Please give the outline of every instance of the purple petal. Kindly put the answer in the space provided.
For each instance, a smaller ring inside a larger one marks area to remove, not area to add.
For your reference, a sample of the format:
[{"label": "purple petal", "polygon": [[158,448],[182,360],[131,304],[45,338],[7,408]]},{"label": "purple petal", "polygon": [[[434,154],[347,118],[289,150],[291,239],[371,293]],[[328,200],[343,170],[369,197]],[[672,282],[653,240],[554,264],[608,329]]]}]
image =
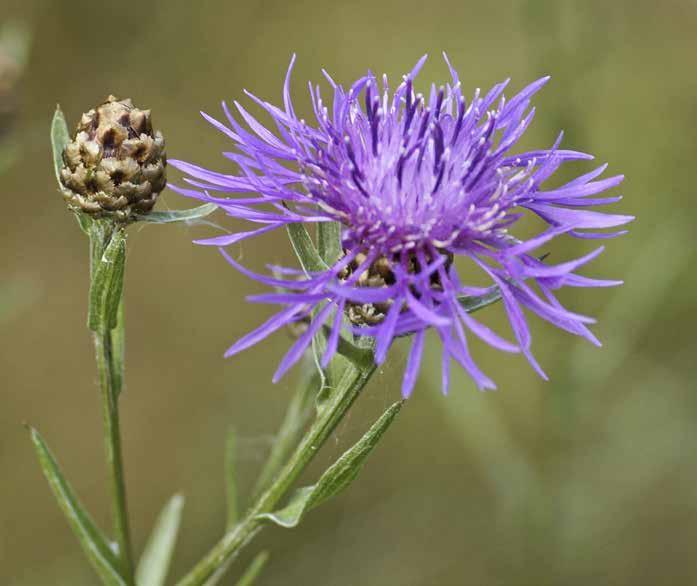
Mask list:
[{"label": "purple petal", "polygon": [[408,358],[402,386],[402,395],[404,399],[409,398],[415,385],[417,376],[420,369],[421,362],[424,344],[425,330],[419,330],[414,336]]}]

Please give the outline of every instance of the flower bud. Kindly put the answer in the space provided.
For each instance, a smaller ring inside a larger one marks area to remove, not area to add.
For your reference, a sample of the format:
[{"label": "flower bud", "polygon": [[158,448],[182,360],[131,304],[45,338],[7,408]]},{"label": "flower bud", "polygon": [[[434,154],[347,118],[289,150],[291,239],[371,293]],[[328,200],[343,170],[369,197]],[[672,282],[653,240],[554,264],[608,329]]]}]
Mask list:
[{"label": "flower bud", "polygon": [[64,194],[70,208],[97,217],[109,217],[122,222],[132,221],[136,215],[150,212],[166,183],[166,160],[164,139],[159,131],[153,131],[150,110],[141,110],[135,107],[130,99],[120,100],[110,95],[105,102],[83,115],[73,140],[66,145],[63,154],[64,165],[61,171],[61,181],[65,188]]}]

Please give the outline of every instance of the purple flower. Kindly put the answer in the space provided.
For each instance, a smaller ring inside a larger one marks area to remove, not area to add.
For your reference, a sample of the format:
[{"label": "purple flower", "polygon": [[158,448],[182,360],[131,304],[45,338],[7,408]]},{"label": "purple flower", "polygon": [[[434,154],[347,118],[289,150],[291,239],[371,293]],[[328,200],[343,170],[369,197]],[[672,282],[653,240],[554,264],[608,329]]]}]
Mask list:
[{"label": "purple flower", "polygon": [[[442,343],[443,389],[447,391],[451,358],[459,362],[481,390],[496,386],[476,365],[467,349],[472,335],[505,352],[522,352],[540,375],[547,378],[531,353],[531,335],[522,309],[526,309],[558,327],[600,345],[587,326],[595,320],[565,309],[553,294],[560,287],[600,287],[618,285],[620,281],[595,280],[574,272],[602,252],[602,246],[584,257],[559,264],[543,263],[536,255],[538,249],[560,235],[591,239],[614,237],[624,232],[597,232],[629,223],[633,217],[589,211],[585,208],[617,202],[621,197],[595,197],[622,182],[622,175],[599,180],[606,164],[557,188],[542,190],[543,183],[564,163],[593,156],[558,148],[562,137],[549,149],[510,154],[534,117],[529,100],[549,79],[537,80],[508,101],[503,95],[507,80],[482,96],[478,89],[470,101],[463,97],[457,73],[447,60],[453,80],[443,88],[432,86],[428,97],[414,91],[413,81],[427,58],[423,57],[393,92],[371,74],[357,80],[347,91],[324,72],[333,92],[333,102],[325,105],[318,87],[309,86],[316,121],[311,124],[296,116],[290,97],[290,78],[295,56],[286,75],[282,108],[246,94],[271,116],[274,131],[263,125],[238,103],[234,104],[244,125],[222,104],[228,124],[203,116],[232,140],[238,151],[224,154],[240,168],[237,174],[223,174],[181,161],[171,163],[189,176],[184,180],[195,189],[174,188],[182,194],[220,205],[229,215],[260,225],[255,230],[212,238],[199,243],[220,247],[228,262],[249,277],[274,288],[276,292],[249,297],[250,301],[279,304],[284,309],[229,348],[227,357],[248,348],[289,323],[312,316],[311,325],[286,353],[274,377],[275,382],[299,359],[323,324],[330,331],[322,361],[325,366],[336,352],[342,323],[348,321],[353,334],[374,337],[376,363],[382,363],[395,336],[412,335],[402,390],[405,397],[411,393],[418,373],[427,329],[435,329]],[[343,255],[317,272],[273,267],[274,277],[252,273],[227,254],[222,247],[294,223],[309,223],[340,222]],[[509,342],[467,313],[459,300],[488,293],[499,288],[516,343]],[[538,235],[524,242],[513,236],[516,221],[530,211],[549,225]],[[458,275],[457,259],[478,266],[492,283],[490,288],[470,287]],[[210,192],[237,195],[233,197],[213,197]]]}]

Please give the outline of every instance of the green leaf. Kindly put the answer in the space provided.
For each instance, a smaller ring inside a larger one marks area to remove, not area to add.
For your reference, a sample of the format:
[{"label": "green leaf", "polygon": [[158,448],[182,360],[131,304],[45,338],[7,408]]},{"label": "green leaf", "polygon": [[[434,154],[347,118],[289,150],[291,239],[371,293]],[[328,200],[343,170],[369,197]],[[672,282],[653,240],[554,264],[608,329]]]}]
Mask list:
[{"label": "green leaf", "polygon": [[318,250],[319,254],[326,264],[330,266],[334,265],[341,257],[343,252],[341,242],[341,224],[337,222],[322,222],[317,224],[317,230]]},{"label": "green leaf", "polygon": [[65,479],[60,470],[58,464],[40,435],[34,428],[28,427],[42,470],[60,507],[64,513],[83,550],[104,584],[108,586],[126,586],[125,582],[117,570],[119,563],[106,538],[96,526],[87,512],[78,500],[71,487]]},{"label": "green leaf", "polygon": [[180,222],[193,222],[203,218],[211,214],[218,209],[218,206],[212,203],[208,203],[191,209],[174,211],[157,211],[146,214],[136,215],[136,221],[155,224],[162,224]]},{"label": "green leaf", "polygon": [[181,519],[184,499],[181,495],[175,495],[168,502],[163,509],[158,518],[141,557],[136,573],[136,585],[141,586],[160,586],[164,585],[173,554]]},{"label": "green leaf", "polygon": [[78,224],[80,228],[85,234],[89,236],[94,220],[87,214],[78,212],[74,212],[75,217]]},{"label": "green leaf", "polygon": [[231,428],[227,434],[225,450],[225,476],[226,498],[227,516],[226,529],[229,530],[233,528],[238,521],[239,515],[238,495],[236,478],[237,474],[237,459],[236,455],[237,447],[237,441],[235,431]]},{"label": "green leaf", "polygon": [[296,527],[306,513],[328,499],[336,495],[346,488],[357,476],[368,456],[401,409],[404,402],[400,401],[395,403],[379,418],[362,438],[351,448],[347,451],[323,474],[315,485],[299,489],[283,509],[270,513],[259,514],[258,519],[274,522],[278,525],[287,528]]},{"label": "green leaf", "polygon": [[305,226],[301,223],[292,223],[287,225],[287,229],[292,246],[300,262],[303,269],[306,273],[325,271],[329,268],[320,255],[311,238]]},{"label": "green leaf", "polygon": [[256,555],[243,575],[237,582],[236,586],[253,586],[258,577],[269,559],[269,555],[268,551],[263,551]]},{"label": "green leaf", "polygon": [[113,388],[118,396],[123,388],[125,357],[125,332],[124,301],[122,296],[118,308],[115,327],[111,330],[112,346],[112,361],[113,367],[112,371],[113,383]]},{"label": "green leaf", "polygon": [[492,291],[484,295],[476,297],[460,297],[458,300],[463,307],[468,313],[472,313],[497,302],[502,299],[501,293],[498,287],[495,287]]},{"label": "green leaf", "polygon": [[[114,329],[117,324],[118,312],[123,290],[123,282],[125,265],[126,239],[124,230],[118,228],[111,235],[99,259],[95,259],[90,288],[89,301],[88,327],[94,331],[102,331]],[[104,239],[109,237],[104,234],[101,226],[94,224],[90,235],[92,239]],[[94,253],[98,255],[104,241],[95,246]]]},{"label": "green leaf", "polygon": [[63,159],[62,157],[65,147],[71,140],[66,121],[59,105],[57,105],[51,125],[51,141],[53,156],[54,170],[59,188],[62,192],[64,189],[60,179],[60,172],[63,165]]},{"label": "green leaf", "polygon": [[[304,225],[299,223],[288,224],[287,229],[292,246],[305,273],[326,271],[330,268],[318,251]],[[313,339],[312,350],[317,368],[321,378],[321,390],[318,396],[322,396],[325,389],[335,386],[344,374],[346,363],[339,357],[333,360],[327,369],[321,369],[320,360],[326,346],[326,339],[323,333],[319,332]],[[328,234],[322,237],[324,241],[323,248],[325,252],[329,250]]]}]

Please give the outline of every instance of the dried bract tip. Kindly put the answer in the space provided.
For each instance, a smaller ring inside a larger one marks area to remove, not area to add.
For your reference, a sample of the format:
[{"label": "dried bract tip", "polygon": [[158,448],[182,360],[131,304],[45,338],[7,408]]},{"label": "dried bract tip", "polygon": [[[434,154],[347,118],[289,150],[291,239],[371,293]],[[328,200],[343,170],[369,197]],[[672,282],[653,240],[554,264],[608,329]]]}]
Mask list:
[{"label": "dried bract tip", "polygon": [[67,144],[63,153],[64,166],[61,171],[61,182],[66,189],[64,194],[70,208],[98,217],[109,217],[122,222],[132,221],[136,214],[148,213],[154,206],[159,193],[164,189],[166,182],[166,160],[164,140],[161,133],[153,130],[150,110],[141,110],[135,107],[130,99],[120,100],[110,95],[104,103],[82,115],[73,140]]}]

